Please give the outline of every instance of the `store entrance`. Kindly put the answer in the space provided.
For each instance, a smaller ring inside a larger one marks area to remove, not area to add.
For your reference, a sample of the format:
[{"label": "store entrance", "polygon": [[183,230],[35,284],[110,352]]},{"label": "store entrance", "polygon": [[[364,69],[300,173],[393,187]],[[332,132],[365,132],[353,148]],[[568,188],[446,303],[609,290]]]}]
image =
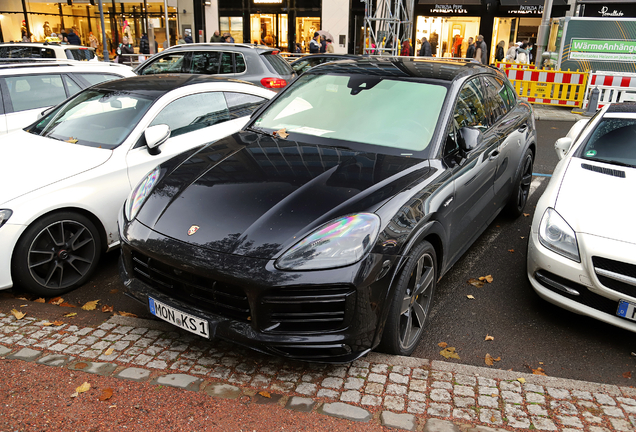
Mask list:
[{"label": "store entrance", "polygon": [[[309,53],[309,44],[314,35],[314,31],[315,32],[321,29],[320,21],[320,17],[296,17],[296,42],[300,44],[302,53]],[[294,49],[289,51],[294,52]]]},{"label": "store entrance", "polygon": [[257,44],[266,45],[270,47],[277,47],[281,49],[287,50],[288,46],[288,14],[250,14],[250,42]]},{"label": "store entrance", "polygon": [[420,51],[422,38],[427,37],[432,49],[432,55],[436,57],[465,57],[469,37],[475,38],[479,33],[480,17],[432,17],[418,16],[416,27],[416,39],[415,43],[416,53]]}]

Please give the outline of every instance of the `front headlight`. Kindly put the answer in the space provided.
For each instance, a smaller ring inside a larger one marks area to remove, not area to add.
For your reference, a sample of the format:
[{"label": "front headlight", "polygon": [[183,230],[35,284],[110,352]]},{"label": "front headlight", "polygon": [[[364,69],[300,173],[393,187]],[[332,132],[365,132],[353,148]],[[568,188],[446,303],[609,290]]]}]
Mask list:
[{"label": "front headlight", "polygon": [[580,262],[577,240],[575,232],[559,214],[552,208],[547,208],[540,223],[539,230],[539,239],[542,245],[551,250],[568,258],[577,262]]},{"label": "front headlight", "polygon": [[359,213],[334,220],[323,225],[283,254],[275,263],[276,267],[283,270],[310,270],[340,267],[355,263],[362,259],[367,252],[373,247],[378,235],[380,224],[380,219],[377,215],[369,213]]},{"label": "front headlight", "polygon": [[146,198],[150,193],[157,182],[159,177],[160,171],[159,167],[156,167],[139,183],[128,198],[124,207],[127,220],[130,221],[134,219],[142,206]]},{"label": "front headlight", "polygon": [[1,227],[5,224],[12,214],[12,211],[8,209],[0,209],[0,227]]}]

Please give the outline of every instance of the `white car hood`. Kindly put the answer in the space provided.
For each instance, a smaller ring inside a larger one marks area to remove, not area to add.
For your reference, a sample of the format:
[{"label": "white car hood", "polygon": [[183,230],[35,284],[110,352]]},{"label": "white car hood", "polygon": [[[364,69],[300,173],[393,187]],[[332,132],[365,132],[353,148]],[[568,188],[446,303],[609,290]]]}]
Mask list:
[{"label": "white car hood", "polygon": [[[634,218],[636,214],[636,202],[633,198],[633,192],[636,188],[636,169],[591,161],[587,161],[577,158],[572,158],[564,175],[555,205],[555,209],[570,225],[576,232],[589,234],[607,238],[636,244],[636,230],[634,230]],[[582,168],[582,164],[625,174],[624,178],[606,173],[602,173]]]},{"label": "white car hood", "polygon": [[0,137],[0,184],[4,185],[0,189],[0,205],[5,203],[22,195],[94,168],[106,162],[113,153],[109,150],[82,146],[39,136],[19,130]]}]

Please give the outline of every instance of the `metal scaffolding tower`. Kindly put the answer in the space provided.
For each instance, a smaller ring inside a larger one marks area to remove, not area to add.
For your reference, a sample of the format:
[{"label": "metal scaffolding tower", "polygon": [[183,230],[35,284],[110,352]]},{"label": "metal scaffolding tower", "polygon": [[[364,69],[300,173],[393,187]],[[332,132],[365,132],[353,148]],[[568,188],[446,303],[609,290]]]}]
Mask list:
[{"label": "metal scaffolding tower", "polygon": [[364,31],[363,45],[365,54],[388,55],[398,56],[400,52],[400,47],[398,42],[411,37],[412,33],[413,21],[414,0],[375,0],[375,9],[373,6],[374,0],[362,0],[365,4]]}]

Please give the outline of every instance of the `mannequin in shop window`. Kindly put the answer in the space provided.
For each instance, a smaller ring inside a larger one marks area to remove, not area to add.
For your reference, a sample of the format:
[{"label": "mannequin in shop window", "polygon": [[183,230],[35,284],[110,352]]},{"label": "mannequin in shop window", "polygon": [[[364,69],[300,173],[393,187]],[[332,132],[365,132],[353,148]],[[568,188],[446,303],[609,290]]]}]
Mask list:
[{"label": "mannequin in shop window", "polygon": [[454,37],[453,50],[453,56],[456,57],[462,57],[461,46],[464,38],[459,35],[455,35]]}]

